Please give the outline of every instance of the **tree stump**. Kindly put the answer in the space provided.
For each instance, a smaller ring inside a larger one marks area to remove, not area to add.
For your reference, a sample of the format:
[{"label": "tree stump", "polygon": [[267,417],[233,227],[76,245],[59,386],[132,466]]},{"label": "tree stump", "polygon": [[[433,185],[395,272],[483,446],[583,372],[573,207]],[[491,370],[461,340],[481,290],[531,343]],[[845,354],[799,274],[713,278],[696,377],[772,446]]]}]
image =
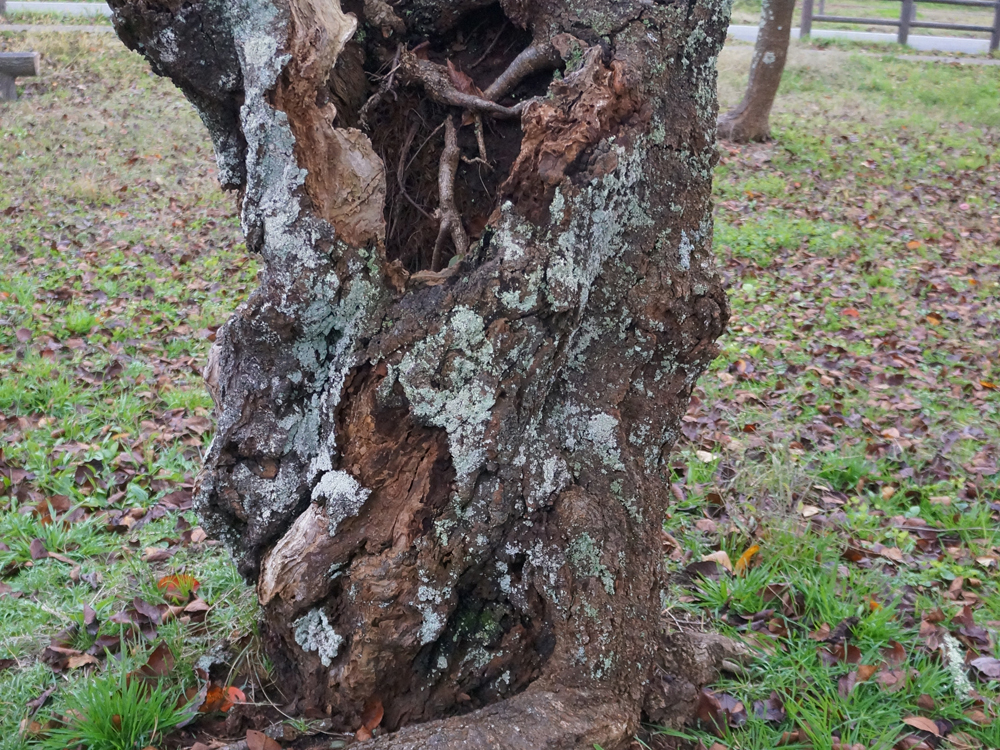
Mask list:
[{"label": "tree stump", "polygon": [[378,699],[386,711],[377,747],[616,748],[628,739],[661,686],[662,521],[670,502],[668,456],[695,382],[713,357],[729,311],[712,256],[711,174],[715,161],[716,57],[728,27],[728,5],[720,0],[650,2],[646,0],[394,0],[111,0],[116,31],[194,102],[215,142],[222,184],[237,191],[248,249],[262,257],[261,285],[218,332],[206,371],[219,425],[200,478],[197,506],[207,530],[228,544],[243,575],[255,582],[264,613],[263,631],[279,684],[303,707],[320,708],[346,730],[357,729],[365,702]]}]

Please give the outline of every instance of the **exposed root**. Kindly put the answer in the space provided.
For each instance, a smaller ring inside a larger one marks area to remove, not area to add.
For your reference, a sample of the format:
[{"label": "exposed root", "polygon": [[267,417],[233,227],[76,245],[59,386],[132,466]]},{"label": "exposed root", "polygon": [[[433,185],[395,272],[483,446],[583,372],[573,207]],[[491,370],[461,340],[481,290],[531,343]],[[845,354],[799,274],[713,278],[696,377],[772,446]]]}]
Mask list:
[{"label": "exposed root", "polygon": [[717,634],[679,631],[663,635],[658,649],[656,674],[647,686],[647,691],[643,701],[643,711],[647,720],[657,725],[679,727],[695,715],[701,689],[716,680],[720,672],[740,669],[749,656],[749,649],[741,643]]},{"label": "exposed root", "polygon": [[404,50],[401,56],[400,72],[408,82],[421,85],[431,99],[439,103],[462,108],[474,113],[488,114],[498,118],[518,118],[528,102],[522,102],[512,107],[505,107],[487,99],[460,91],[456,88],[445,67],[430,61],[419,59],[412,51]]},{"label": "exposed root", "polygon": [[608,695],[581,690],[565,689],[554,691],[530,689],[524,693],[465,715],[406,727],[392,734],[358,745],[367,750],[432,750],[466,748],[489,748],[496,750],[576,750],[598,746],[608,750],[616,750],[629,740],[638,723],[638,712],[630,711]]},{"label": "exposed root", "polygon": [[497,101],[502,98],[515,88],[518,84],[530,75],[547,70],[555,69],[562,61],[562,57],[556,49],[549,41],[533,43],[519,54],[504,71],[484,92],[484,98],[491,101]]},{"label": "exposed root", "polygon": [[445,147],[441,155],[439,177],[439,187],[440,201],[438,211],[440,226],[433,252],[431,270],[436,271],[440,270],[441,254],[444,245],[450,234],[457,255],[464,255],[469,247],[468,236],[464,228],[461,217],[455,205],[455,179],[461,156],[457,138],[457,130],[453,117],[449,116],[445,121]]}]

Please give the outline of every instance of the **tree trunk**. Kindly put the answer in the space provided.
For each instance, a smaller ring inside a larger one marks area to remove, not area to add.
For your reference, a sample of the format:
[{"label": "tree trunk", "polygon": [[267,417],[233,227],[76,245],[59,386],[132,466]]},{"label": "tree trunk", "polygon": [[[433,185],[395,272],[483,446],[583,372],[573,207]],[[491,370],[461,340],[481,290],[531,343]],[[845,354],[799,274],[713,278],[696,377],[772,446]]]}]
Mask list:
[{"label": "tree trunk", "polygon": [[769,116],[780,84],[787,56],[795,0],[762,0],[762,13],[746,92],[739,105],[718,119],[718,137],[739,143],[770,140]]},{"label": "tree trunk", "polygon": [[[715,61],[729,22],[724,0],[680,2],[538,0],[295,0],[111,0],[116,31],[194,102],[215,141],[223,186],[238,190],[246,246],[263,258],[261,285],[218,332],[205,375],[216,402],[218,431],[204,464],[197,503],[206,528],[228,544],[243,575],[255,581],[263,608],[265,641],[280,684],[303,708],[316,706],[353,731],[369,698],[385,705],[383,747],[618,748],[645,716],[664,722],[691,703],[704,666],[726,656],[719,644],[665,648],[660,619],[664,586],[660,532],[669,501],[667,458],[695,382],[713,356],[729,313],[712,257],[711,172],[715,162]],[[688,672],[676,684],[662,678],[663,669]]]}]

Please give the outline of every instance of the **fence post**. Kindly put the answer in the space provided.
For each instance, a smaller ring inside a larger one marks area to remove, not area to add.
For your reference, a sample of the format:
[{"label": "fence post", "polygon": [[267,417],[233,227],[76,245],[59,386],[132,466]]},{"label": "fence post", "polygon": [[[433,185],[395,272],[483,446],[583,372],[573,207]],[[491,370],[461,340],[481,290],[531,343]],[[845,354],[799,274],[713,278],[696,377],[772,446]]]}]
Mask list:
[{"label": "fence post", "polygon": [[800,40],[811,35],[811,30],[813,11],[813,0],[803,0],[800,28]]},{"label": "fence post", "polygon": [[997,51],[1000,46],[1000,0],[997,0],[989,48],[991,52]]},{"label": "fence post", "polygon": [[909,33],[910,24],[913,17],[914,5],[914,0],[903,0],[900,18],[897,41],[901,45],[906,45]]}]

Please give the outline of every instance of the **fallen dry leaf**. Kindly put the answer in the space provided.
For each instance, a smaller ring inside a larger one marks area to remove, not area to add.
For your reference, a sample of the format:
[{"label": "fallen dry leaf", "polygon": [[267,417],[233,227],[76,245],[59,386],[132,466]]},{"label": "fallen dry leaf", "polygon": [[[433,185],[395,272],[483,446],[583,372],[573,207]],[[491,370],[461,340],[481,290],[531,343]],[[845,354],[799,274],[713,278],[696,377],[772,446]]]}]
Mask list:
[{"label": "fallen dry leaf", "polygon": [[858,667],[858,682],[864,682],[870,679],[874,674],[878,672],[879,667],[875,665],[865,665],[863,664]]},{"label": "fallen dry leaf", "polygon": [[724,550],[721,550],[710,554],[702,556],[702,562],[714,562],[720,565],[730,573],[733,573],[733,566],[728,555]]},{"label": "fallen dry leaf", "polygon": [[92,655],[88,654],[78,654],[69,656],[67,663],[67,668],[71,670],[90,665],[99,665],[99,659]]},{"label": "fallen dry leaf", "polygon": [[248,750],[282,750],[280,744],[272,738],[261,732],[254,730],[247,730],[245,739]]},{"label": "fallen dry leaf", "polygon": [[734,572],[737,576],[741,576],[745,574],[748,568],[750,562],[754,556],[758,553],[760,549],[759,545],[751,545],[740,557],[737,561],[734,567]]},{"label": "fallen dry leaf", "polygon": [[916,700],[916,705],[920,708],[926,711],[933,711],[935,708],[935,702],[932,696],[928,694],[921,694]]},{"label": "fallen dry leaf", "polygon": [[889,646],[881,650],[882,656],[887,662],[893,666],[899,666],[906,662],[906,655],[905,648],[898,641],[890,641]]},{"label": "fallen dry leaf", "polygon": [[964,715],[971,721],[981,726],[989,725],[991,722],[988,716],[982,711],[978,709],[971,709],[964,712]]},{"label": "fallen dry leaf", "polygon": [[982,656],[972,660],[970,664],[979,674],[989,679],[1000,679],[1000,660],[989,656]]},{"label": "fallen dry leaf", "polygon": [[200,586],[200,582],[189,574],[175,574],[161,577],[157,583],[157,586],[164,598],[171,599],[177,602],[187,601],[191,595],[195,593]]},{"label": "fallen dry leaf", "polygon": [[362,726],[373,731],[382,721],[384,714],[384,709],[381,700],[373,697],[366,702],[363,708],[361,718]]},{"label": "fallen dry leaf", "polygon": [[902,719],[903,723],[920,730],[928,732],[938,737],[942,736],[940,730],[935,722],[929,718],[917,716],[912,716]]},{"label": "fallen dry leaf", "polygon": [[951,750],[980,750],[984,747],[981,741],[966,733],[962,732],[953,732],[947,736],[945,747]]},{"label": "fallen dry leaf", "polygon": [[32,560],[38,560],[48,558],[49,554],[43,542],[40,538],[35,538],[30,542],[29,551]]}]

